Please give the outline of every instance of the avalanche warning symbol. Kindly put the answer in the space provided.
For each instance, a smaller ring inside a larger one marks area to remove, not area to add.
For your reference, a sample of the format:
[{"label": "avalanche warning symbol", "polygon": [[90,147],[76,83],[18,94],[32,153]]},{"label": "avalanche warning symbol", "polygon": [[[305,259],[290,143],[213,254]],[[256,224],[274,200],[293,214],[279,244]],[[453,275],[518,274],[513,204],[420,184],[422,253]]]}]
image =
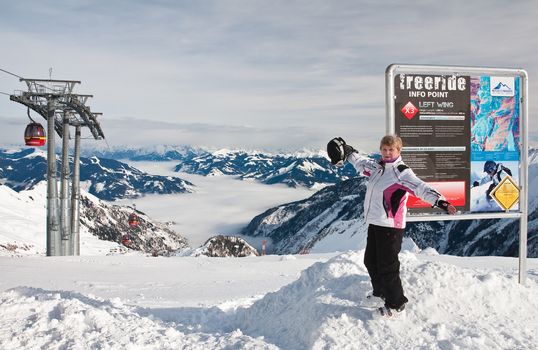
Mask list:
[{"label": "avalanche warning symbol", "polygon": [[509,175],[502,179],[500,183],[495,187],[491,193],[491,197],[497,202],[502,209],[506,211],[512,208],[519,198],[519,188],[515,182]]},{"label": "avalanche warning symbol", "polygon": [[409,101],[401,110],[401,111],[404,115],[404,116],[410,120],[418,113],[418,109]]}]

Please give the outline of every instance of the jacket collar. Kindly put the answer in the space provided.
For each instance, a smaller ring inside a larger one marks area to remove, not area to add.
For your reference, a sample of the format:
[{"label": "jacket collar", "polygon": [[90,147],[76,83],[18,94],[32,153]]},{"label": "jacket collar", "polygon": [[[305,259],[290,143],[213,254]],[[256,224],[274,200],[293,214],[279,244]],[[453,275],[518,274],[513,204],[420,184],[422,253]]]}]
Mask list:
[{"label": "jacket collar", "polygon": [[388,160],[384,160],[382,159],[379,163],[380,165],[385,166],[393,166],[401,161],[401,156],[399,156],[396,158]]}]

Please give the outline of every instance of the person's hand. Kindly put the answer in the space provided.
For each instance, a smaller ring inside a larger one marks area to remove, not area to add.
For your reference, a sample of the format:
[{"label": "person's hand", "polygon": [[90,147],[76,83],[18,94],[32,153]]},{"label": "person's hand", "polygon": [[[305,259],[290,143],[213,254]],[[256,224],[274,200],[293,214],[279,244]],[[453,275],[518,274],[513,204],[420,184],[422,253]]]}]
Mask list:
[{"label": "person's hand", "polygon": [[338,166],[343,166],[344,162],[350,154],[357,151],[351,146],[346,144],[346,142],[340,137],[336,137],[331,140],[327,145],[327,152],[332,164]]},{"label": "person's hand", "polygon": [[344,159],[347,159],[348,156],[355,152],[357,152],[353,147],[349,145],[344,142],[343,148],[344,150]]},{"label": "person's hand", "polygon": [[332,165],[341,166],[343,165],[344,158],[343,143],[344,143],[342,139],[340,138],[334,138],[328,142],[327,147],[327,153],[330,159]]},{"label": "person's hand", "polygon": [[457,210],[452,204],[445,200],[440,199],[436,202],[436,206],[445,211],[449,214],[452,215],[456,214]]}]

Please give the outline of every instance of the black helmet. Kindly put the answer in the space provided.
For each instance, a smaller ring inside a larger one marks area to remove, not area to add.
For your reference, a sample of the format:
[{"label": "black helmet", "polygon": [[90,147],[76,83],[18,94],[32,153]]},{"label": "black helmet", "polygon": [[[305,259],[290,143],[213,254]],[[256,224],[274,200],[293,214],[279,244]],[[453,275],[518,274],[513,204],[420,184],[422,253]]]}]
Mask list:
[{"label": "black helmet", "polygon": [[327,152],[332,164],[335,165],[340,162],[344,160],[344,148],[345,142],[342,138],[338,137],[331,140],[327,145]]},{"label": "black helmet", "polygon": [[484,167],[484,172],[489,173],[490,173],[495,170],[496,170],[497,165],[495,161],[491,160],[489,160],[485,162]]}]

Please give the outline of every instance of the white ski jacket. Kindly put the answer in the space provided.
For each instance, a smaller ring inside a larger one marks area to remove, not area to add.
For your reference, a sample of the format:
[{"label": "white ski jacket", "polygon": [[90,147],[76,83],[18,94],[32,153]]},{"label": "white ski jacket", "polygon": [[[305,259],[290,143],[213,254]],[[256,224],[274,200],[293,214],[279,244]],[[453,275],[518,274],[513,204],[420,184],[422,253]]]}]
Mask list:
[{"label": "white ski jacket", "polygon": [[498,163],[496,166],[496,170],[494,175],[487,174],[481,179],[480,184],[481,185],[482,185],[491,181],[494,186],[498,185],[502,179],[508,175],[512,176],[512,174],[511,170],[505,167],[502,163]]},{"label": "white ski jacket", "polygon": [[439,199],[446,200],[442,195],[416,176],[412,170],[404,163],[400,156],[392,162],[377,162],[372,159],[360,155],[354,151],[347,159],[355,168],[358,172],[369,177],[365,199],[364,208],[364,216],[367,224],[372,224],[380,226],[396,228],[405,228],[406,222],[408,192],[435,206]]}]

